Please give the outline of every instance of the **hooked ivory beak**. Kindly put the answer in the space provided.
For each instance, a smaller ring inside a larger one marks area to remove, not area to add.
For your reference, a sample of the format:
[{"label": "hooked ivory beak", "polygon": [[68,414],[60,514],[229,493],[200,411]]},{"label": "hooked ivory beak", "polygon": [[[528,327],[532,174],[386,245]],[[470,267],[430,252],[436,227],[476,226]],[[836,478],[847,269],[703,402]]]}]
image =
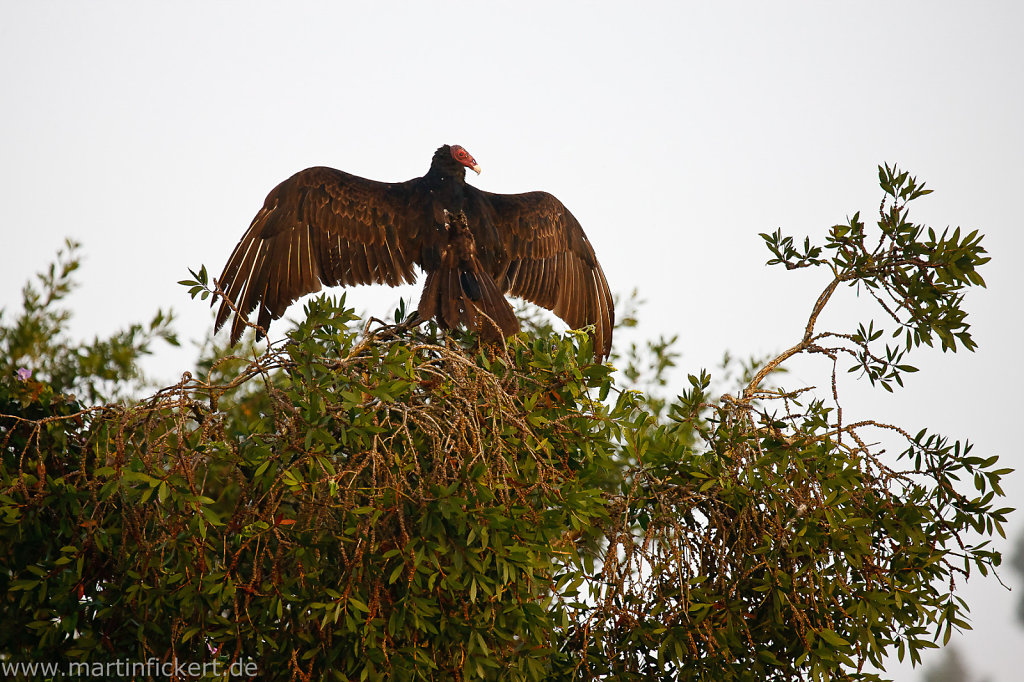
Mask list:
[{"label": "hooked ivory beak", "polygon": [[471,168],[475,173],[479,175],[482,171],[482,167],[478,164],[471,167]]}]

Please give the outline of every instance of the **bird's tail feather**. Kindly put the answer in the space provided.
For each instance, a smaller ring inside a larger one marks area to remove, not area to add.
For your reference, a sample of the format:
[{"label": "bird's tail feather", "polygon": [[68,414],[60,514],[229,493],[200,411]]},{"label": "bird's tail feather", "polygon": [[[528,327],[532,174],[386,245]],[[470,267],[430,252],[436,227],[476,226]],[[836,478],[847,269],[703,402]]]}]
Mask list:
[{"label": "bird's tail feather", "polygon": [[474,260],[462,267],[442,266],[428,274],[418,308],[420,316],[425,319],[436,317],[441,327],[450,329],[460,325],[480,333],[484,338],[494,341],[519,331],[519,324],[514,312],[492,277]]}]

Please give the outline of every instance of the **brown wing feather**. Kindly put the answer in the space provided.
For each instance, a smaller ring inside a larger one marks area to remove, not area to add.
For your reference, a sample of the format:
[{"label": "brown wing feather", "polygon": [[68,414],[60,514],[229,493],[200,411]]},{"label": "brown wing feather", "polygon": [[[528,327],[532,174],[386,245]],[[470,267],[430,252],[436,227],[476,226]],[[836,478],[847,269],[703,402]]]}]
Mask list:
[{"label": "brown wing feather", "polygon": [[[236,343],[244,330],[244,319],[259,307],[258,324],[266,330],[271,321],[282,316],[290,303],[304,295],[321,290],[321,286],[381,283],[393,286],[414,281],[415,243],[416,231],[429,214],[416,203],[415,180],[402,183],[385,183],[372,181],[329,168],[317,167],[299,172],[273,189],[229,258],[218,283],[239,312],[231,325],[231,344]],[[219,329],[231,315],[231,307],[223,300],[214,325]]]},{"label": "brown wing feather", "polygon": [[614,322],[614,304],[607,281],[590,243],[578,221],[556,197],[543,192],[507,195],[489,193],[467,186],[467,198],[476,202],[479,216],[471,225],[483,261],[504,291],[528,300],[551,310],[573,328],[595,325],[595,350],[599,356],[607,356],[610,352]]}]

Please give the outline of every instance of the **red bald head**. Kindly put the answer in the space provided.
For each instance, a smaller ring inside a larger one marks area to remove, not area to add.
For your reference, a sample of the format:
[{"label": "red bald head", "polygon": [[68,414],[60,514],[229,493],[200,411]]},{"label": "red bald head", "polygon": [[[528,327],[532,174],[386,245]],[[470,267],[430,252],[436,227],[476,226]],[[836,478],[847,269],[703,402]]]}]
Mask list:
[{"label": "red bald head", "polygon": [[474,158],[469,153],[466,149],[458,145],[451,145],[451,154],[454,160],[465,166],[478,174],[481,172],[481,168]]}]

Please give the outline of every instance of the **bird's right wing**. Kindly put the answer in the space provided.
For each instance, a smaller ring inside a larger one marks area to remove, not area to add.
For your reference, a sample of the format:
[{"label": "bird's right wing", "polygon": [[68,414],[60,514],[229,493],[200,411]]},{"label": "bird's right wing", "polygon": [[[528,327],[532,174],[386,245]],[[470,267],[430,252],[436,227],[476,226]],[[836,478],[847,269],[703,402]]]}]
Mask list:
[{"label": "bird's right wing", "polygon": [[557,198],[545,192],[531,192],[520,194],[497,194],[471,188],[467,191],[469,196],[476,199],[484,220],[473,226],[478,246],[493,269],[499,282],[508,292],[551,310],[573,328],[595,325],[595,354],[600,358],[610,355],[614,323],[614,302],[603,270],[579,222]]},{"label": "bird's right wing", "polygon": [[[322,286],[380,283],[394,286],[415,280],[413,266],[419,255],[415,246],[417,229],[427,221],[428,211],[416,203],[413,181],[401,183],[376,182],[330,168],[316,166],[297,173],[273,189],[231,255],[217,283],[238,310],[231,326],[231,344],[236,343],[244,330],[244,319],[259,307],[257,324],[266,330],[272,320],[281,317],[291,303],[306,294],[319,291]],[[215,331],[225,323],[233,311],[227,301],[222,301],[215,323]]]}]

